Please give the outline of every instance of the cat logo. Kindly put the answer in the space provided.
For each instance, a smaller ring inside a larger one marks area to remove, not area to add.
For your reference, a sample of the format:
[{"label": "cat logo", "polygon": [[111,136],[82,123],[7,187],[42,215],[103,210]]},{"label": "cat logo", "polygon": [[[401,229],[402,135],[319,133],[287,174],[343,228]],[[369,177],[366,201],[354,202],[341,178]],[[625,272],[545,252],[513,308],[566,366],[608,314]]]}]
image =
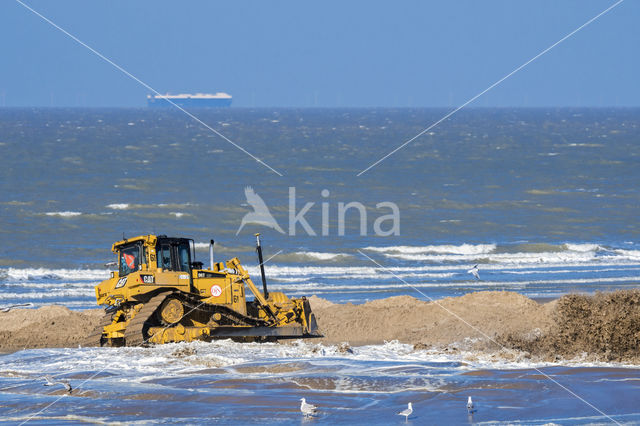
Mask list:
[{"label": "cat logo", "polygon": [[121,278],[120,278],[117,283],[115,287],[116,289],[119,288],[123,287],[126,284],[127,280],[128,277],[126,276]]},{"label": "cat logo", "polygon": [[155,279],[154,275],[140,275],[141,279],[144,284],[153,284],[155,283]]}]

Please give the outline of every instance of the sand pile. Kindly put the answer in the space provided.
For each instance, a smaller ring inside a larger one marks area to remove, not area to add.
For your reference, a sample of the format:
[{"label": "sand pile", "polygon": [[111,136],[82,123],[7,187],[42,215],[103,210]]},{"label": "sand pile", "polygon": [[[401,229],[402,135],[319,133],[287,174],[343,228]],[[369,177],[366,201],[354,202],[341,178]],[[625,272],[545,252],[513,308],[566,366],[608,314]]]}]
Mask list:
[{"label": "sand pile", "polygon": [[545,333],[535,336],[508,334],[503,335],[502,343],[511,347],[529,352],[547,359],[564,358],[573,358],[584,354],[594,355],[601,361],[619,361],[640,363],[640,290],[631,290],[608,293],[598,293],[594,296],[568,295],[559,299],[553,312],[553,326]]},{"label": "sand pile", "polygon": [[[594,359],[639,362],[640,336],[640,291],[621,291],[591,296],[569,295],[542,305],[515,292],[475,292],[461,297],[447,298],[434,302],[425,302],[409,296],[398,296],[357,305],[349,304],[334,304],[318,297],[311,297],[310,302],[324,336],[320,342],[336,345],[346,341],[351,345],[376,344],[392,340],[413,344],[418,348],[443,348],[455,345],[466,350],[499,351],[503,346],[525,352],[532,356],[544,359],[570,358],[587,353]],[[103,312],[100,308],[75,313],[60,305],[35,309],[22,309],[0,314],[0,350],[7,351],[25,348],[48,347],[75,347],[92,331],[99,322]]]},{"label": "sand pile", "polygon": [[475,292],[461,297],[447,298],[433,302],[425,302],[409,296],[400,296],[369,302],[361,305],[343,304],[333,304],[314,297],[311,298],[312,309],[315,313],[324,336],[323,342],[336,343],[347,341],[352,345],[374,344],[392,340],[428,347],[446,345],[469,338],[494,338],[506,334],[522,335],[537,329],[544,332],[552,326],[551,313],[553,305],[543,306],[517,293],[509,292]]},{"label": "sand pile", "polygon": [[37,309],[18,309],[5,313],[0,313],[0,351],[11,351],[26,348],[65,347],[76,347],[98,324],[103,314],[103,309],[94,309],[81,312],[72,311],[63,306],[48,306]]}]

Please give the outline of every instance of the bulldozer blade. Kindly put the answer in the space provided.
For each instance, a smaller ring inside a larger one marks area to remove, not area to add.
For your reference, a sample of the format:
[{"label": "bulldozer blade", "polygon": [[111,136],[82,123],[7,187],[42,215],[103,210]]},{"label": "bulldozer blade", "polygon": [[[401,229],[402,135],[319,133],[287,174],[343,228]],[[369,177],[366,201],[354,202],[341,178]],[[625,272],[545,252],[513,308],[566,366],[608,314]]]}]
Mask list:
[{"label": "bulldozer blade", "polygon": [[304,337],[308,338],[315,337],[324,337],[317,332],[313,334],[305,332],[301,326],[292,326],[270,327],[261,326],[255,327],[222,326],[210,329],[209,336],[218,338],[233,337],[267,337],[290,338],[297,338]]}]

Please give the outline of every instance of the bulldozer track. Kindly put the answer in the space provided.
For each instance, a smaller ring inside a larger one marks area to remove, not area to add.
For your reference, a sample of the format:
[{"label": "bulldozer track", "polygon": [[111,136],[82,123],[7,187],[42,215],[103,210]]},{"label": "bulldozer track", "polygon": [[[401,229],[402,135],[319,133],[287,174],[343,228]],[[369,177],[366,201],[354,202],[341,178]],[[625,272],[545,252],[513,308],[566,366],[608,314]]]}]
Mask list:
[{"label": "bulldozer track", "polygon": [[126,328],[124,333],[125,337],[125,346],[139,346],[145,343],[147,339],[144,332],[144,328],[145,324],[164,300],[172,292],[164,292],[152,297],[148,302],[144,303],[142,307],[130,321]]},{"label": "bulldozer track", "polygon": [[104,331],[104,327],[112,323],[112,314],[105,313],[101,318],[99,324],[93,329],[91,333],[82,340],[81,346],[86,347],[101,346],[101,341],[102,335]]},{"label": "bulldozer track", "polygon": [[[151,298],[148,302],[144,303],[142,307],[130,321],[125,330],[125,346],[139,346],[147,342],[151,336],[146,336],[145,327],[156,311],[168,297],[175,297],[179,299],[185,308],[185,313],[184,318],[188,318],[191,313],[195,311],[205,312],[210,318],[215,313],[219,313],[231,321],[236,325],[257,326],[268,326],[266,321],[243,315],[224,305],[214,305],[202,303],[202,300],[187,293],[176,291],[178,292],[163,292]],[[171,327],[168,324],[166,328]]]},{"label": "bulldozer track", "polygon": [[236,325],[259,326],[266,326],[267,322],[263,320],[243,315],[224,305],[210,304],[203,303],[200,299],[195,298],[187,293],[181,293],[181,298],[184,305],[188,308],[188,313],[196,310],[207,313],[211,316],[215,313],[219,313],[233,321]]},{"label": "bulldozer track", "polygon": [[[175,297],[179,299],[185,308],[185,313],[184,318],[188,319],[189,315],[195,311],[205,312],[210,318],[216,313],[220,314],[235,325],[258,327],[265,327],[271,325],[268,321],[244,315],[224,305],[216,305],[203,303],[201,299],[188,293],[177,291],[168,291],[157,294],[148,300],[130,321],[124,332],[126,346],[140,346],[147,342],[151,337],[146,335],[145,329],[152,325],[154,321],[153,316],[156,311],[168,297]],[[97,335],[91,338],[99,340]]]}]

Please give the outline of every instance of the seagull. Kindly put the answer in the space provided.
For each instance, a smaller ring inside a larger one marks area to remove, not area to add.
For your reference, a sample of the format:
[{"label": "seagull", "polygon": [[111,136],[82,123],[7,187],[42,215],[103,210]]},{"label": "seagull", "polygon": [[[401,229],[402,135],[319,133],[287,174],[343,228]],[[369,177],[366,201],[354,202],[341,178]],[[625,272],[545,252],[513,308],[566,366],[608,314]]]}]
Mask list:
[{"label": "seagull", "polygon": [[317,412],[317,406],[316,406],[312,404],[308,404],[305,399],[306,398],[302,398],[300,399],[301,403],[300,410],[303,413],[304,417],[312,416],[316,414]]},{"label": "seagull", "polygon": [[477,280],[481,280],[480,279],[478,271],[478,265],[476,264],[473,268],[467,271],[468,273],[473,275]]},{"label": "seagull", "polygon": [[468,397],[467,405],[467,409],[469,414],[471,414],[475,411],[473,402],[471,396]]},{"label": "seagull", "polygon": [[8,312],[12,309],[23,307],[30,307],[34,306],[33,303],[23,303],[21,304],[16,304],[8,306],[2,307],[1,306],[0,311],[4,313]]},{"label": "seagull", "polygon": [[45,384],[44,382],[44,386],[53,386],[59,384],[65,387],[65,388],[71,395],[72,389],[72,388],[68,381],[64,380],[56,381],[50,376],[48,375],[43,377],[46,382]]},{"label": "seagull", "polygon": [[412,403],[410,401],[408,404],[408,408],[402,411],[397,413],[397,415],[401,415],[405,416],[405,421],[407,421],[409,416],[413,413]]}]

